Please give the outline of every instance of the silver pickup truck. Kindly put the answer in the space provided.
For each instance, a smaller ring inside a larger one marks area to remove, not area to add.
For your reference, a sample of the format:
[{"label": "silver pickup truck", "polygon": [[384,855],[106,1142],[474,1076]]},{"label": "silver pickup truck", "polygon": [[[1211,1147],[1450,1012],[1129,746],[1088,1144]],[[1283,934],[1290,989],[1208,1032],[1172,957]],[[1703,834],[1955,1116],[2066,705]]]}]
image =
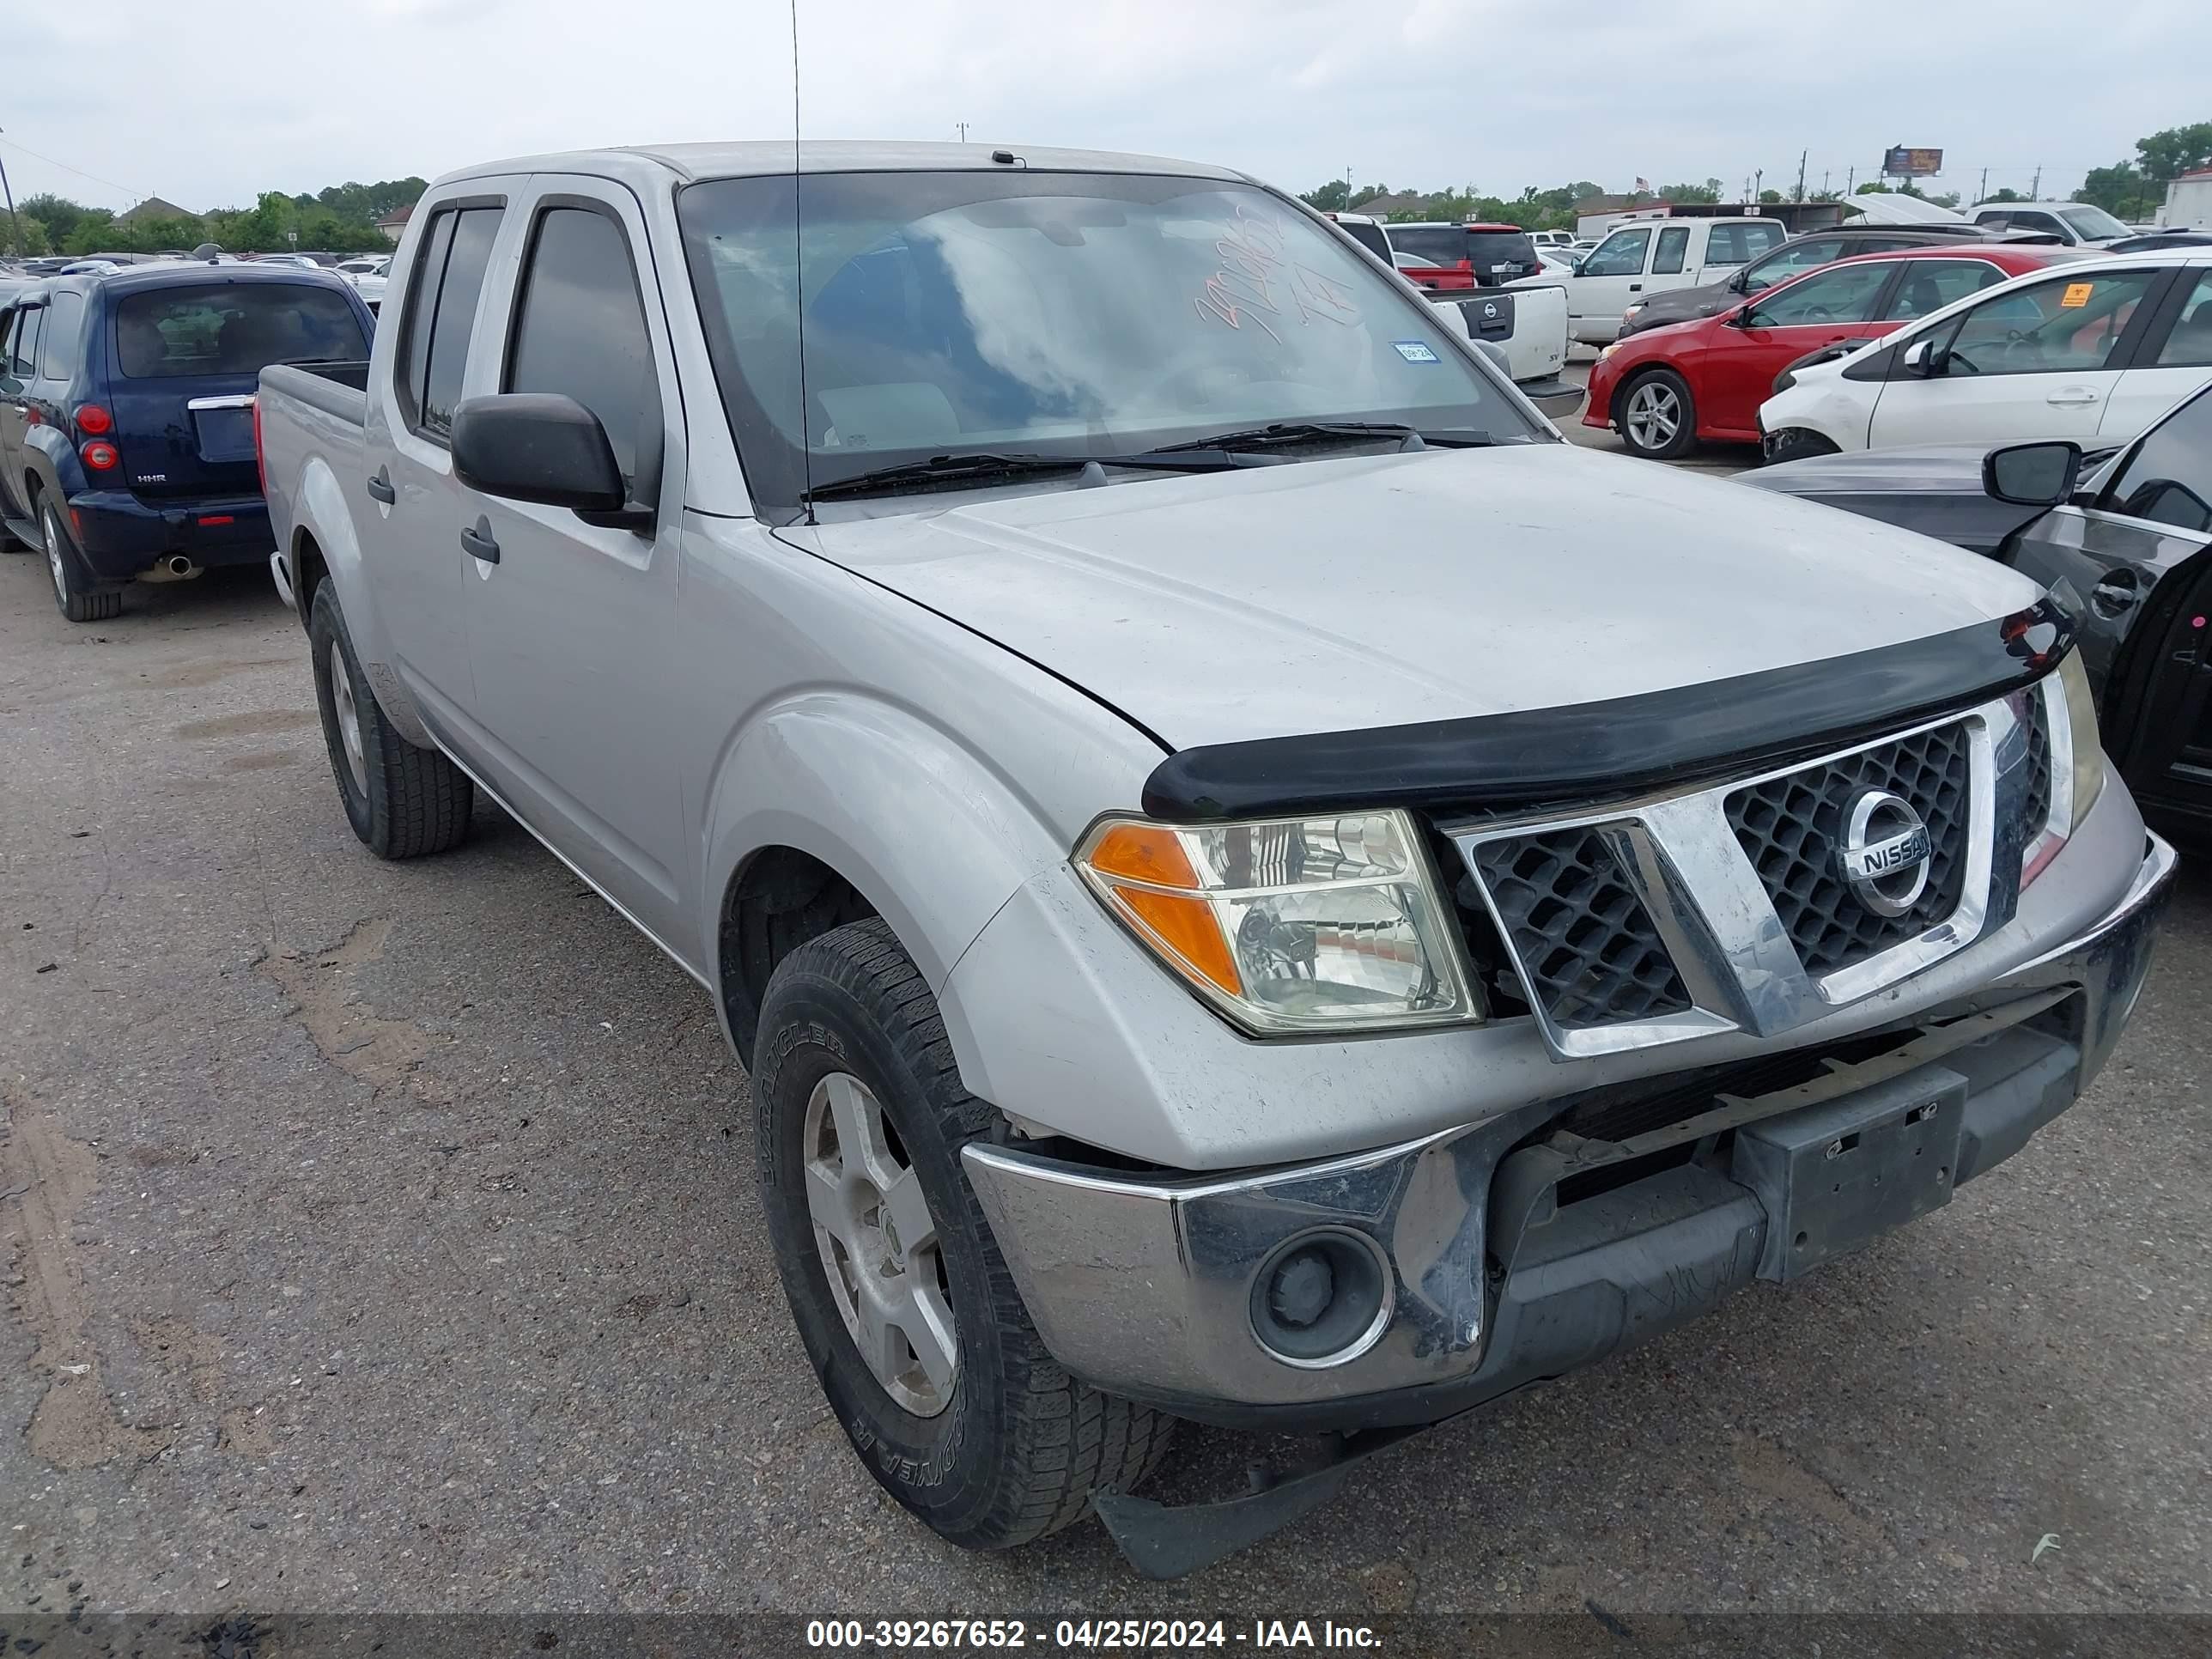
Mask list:
[{"label": "silver pickup truck", "polygon": [[[900,1502],[959,1545],[1018,1545],[1097,1510],[1147,1571],[1180,1571],[1317,1502],[1365,1451],[1698,1315],[1757,1279],[1788,1281],[1943,1203],[2072,1103],[2112,1050],[2139,988],[2173,859],[2103,763],[2065,592],[1877,522],[1571,447],[1456,328],[1292,199],[1224,169],[1092,153],[809,143],[684,147],[525,158],[443,178],[414,211],[369,363],[264,372],[258,414],[280,586],[303,621],[339,798],[363,842],[394,860],[453,847],[489,793],[702,984],[750,1075],[761,1202],[804,1346],[860,1457]],[[1181,1419],[1326,1437],[1337,1461],[1230,1504],[1172,1510],[1132,1496]]]}]

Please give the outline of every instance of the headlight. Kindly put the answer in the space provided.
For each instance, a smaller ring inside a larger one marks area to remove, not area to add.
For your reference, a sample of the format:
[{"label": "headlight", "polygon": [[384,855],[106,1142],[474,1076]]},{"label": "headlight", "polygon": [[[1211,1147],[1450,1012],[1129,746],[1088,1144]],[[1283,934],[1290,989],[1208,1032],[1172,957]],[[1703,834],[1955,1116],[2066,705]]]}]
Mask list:
[{"label": "headlight", "polygon": [[1644,302],[1638,302],[1628,305],[1623,313],[1624,320],[1638,316],[1644,307]]},{"label": "headlight", "polygon": [[2068,653],[2058,670],[2069,730],[2071,757],[2071,826],[2080,824],[2104,786],[2106,774],[2096,710],[2079,647]]},{"label": "headlight", "polygon": [[1076,854],[1076,868],[1137,938],[1238,1024],[1256,1033],[1341,1031],[1463,1021],[1479,1014],[1416,836],[1405,813],[1394,811],[1176,829],[1133,818],[1102,821]]},{"label": "headlight", "polygon": [[1619,343],[1615,342],[1602,347],[1597,360],[1601,362],[1608,359],[1619,348]]}]

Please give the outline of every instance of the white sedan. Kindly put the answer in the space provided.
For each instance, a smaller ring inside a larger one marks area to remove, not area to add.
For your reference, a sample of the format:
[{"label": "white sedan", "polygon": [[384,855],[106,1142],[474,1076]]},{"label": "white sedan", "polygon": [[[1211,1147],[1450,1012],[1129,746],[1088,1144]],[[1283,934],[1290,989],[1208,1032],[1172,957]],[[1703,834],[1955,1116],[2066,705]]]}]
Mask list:
[{"label": "white sedan", "polygon": [[2066,441],[2102,448],[2128,442],[2185,394],[2212,380],[2212,248],[2183,248],[2059,264],[1978,292],[1846,356],[1790,368],[1758,413],[1767,459],[1777,461],[1822,453],[1943,443],[1988,445],[2030,441]]}]

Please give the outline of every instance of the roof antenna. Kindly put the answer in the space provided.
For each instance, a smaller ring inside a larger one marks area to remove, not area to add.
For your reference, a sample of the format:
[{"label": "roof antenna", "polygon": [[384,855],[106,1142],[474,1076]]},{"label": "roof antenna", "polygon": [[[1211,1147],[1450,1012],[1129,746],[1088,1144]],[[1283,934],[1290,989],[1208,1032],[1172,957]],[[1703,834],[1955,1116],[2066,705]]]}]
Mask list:
[{"label": "roof antenna", "polygon": [[793,91],[793,181],[794,274],[801,447],[804,489],[801,499],[807,524],[816,523],[811,489],[811,418],[806,388],[801,191],[804,179],[800,163],[800,84],[798,0],[791,0]]}]

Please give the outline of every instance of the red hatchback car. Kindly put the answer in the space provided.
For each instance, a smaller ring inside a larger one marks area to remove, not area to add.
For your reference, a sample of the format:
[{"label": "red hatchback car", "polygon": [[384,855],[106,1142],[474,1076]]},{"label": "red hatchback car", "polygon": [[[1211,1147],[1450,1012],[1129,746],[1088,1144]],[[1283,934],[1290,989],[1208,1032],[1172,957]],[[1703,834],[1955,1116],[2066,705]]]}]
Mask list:
[{"label": "red hatchback car", "polygon": [[1641,331],[1606,348],[1590,375],[1584,425],[1615,428],[1631,452],[1656,459],[1678,457],[1700,440],[1759,442],[1757,414],[1783,370],[1815,351],[1846,340],[1871,340],[1985,288],[2081,255],[2075,250],[2054,246],[1938,243],[1858,256],[1825,265],[1759,293],[1728,313]]}]

